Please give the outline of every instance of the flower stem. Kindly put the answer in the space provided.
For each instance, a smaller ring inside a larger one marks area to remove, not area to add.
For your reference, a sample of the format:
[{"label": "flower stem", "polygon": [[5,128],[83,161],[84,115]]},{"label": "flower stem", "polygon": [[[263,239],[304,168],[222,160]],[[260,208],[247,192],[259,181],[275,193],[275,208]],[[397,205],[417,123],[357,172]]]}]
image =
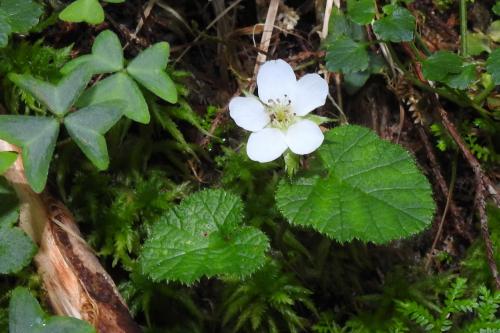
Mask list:
[{"label": "flower stem", "polygon": [[460,26],[461,44],[461,48],[460,48],[462,56],[467,57],[468,53],[467,46],[467,11],[466,0],[460,0],[459,3]]}]

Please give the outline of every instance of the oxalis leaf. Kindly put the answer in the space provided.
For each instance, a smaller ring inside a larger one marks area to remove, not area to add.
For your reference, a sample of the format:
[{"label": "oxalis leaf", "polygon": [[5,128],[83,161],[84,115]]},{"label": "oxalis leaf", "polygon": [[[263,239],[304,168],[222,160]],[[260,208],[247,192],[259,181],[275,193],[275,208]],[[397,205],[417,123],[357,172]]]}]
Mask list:
[{"label": "oxalis leaf", "polygon": [[416,26],[416,21],[414,16],[407,9],[394,5],[385,5],[383,10],[386,16],[373,23],[373,29],[376,35],[381,39],[385,41],[396,42],[411,41],[414,37],[414,33]]},{"label": "oxalis leaf", "polygon": [[70,317],[48,316],[42,309],[37,301],[26,288],[18,287],[12,293],[9,308],[9,332],[14,333],[95,333],[95,329],[85,321]]},{"label": "oxalis leaf", "polygon": [[140,260],[143,271],[154,280],[171,280],[191,284],[203,276],[211,277],[221,275],[232,277],[242,277],[251,274],[265,263],[265,252],[269,245],[267,237],[258,229],[241,225],[243,209],[243,205],[240,199],[234,195],[224,191],[215,189],[197,192],[186,199],[178,206],[172,209],[154,225],[149,239],[145,242]]},{"label": "oxalis leaf", "polygon": [[79,147],[98,169],[102,170],[107,169],[109,162],[108,152],[105,139],[103,135],[119,120],[122,114],[120,101],[110,101],[102,103],[91,105],[67,116],[64,120],[65,126],[71,136]]},{"label": "oxalis leaf", "polygon": [[22,147],[22,155],[26,176],[29,183],[35,192],[40,192],[44,189],[48,173],[50,163],[54,150],[59,130],[59,123],[55,119],[46,117],[20,116],[2,115],[0,118],[0,138],[10,143]]},{"label": "oxalis leaf", "polygon": [[282,213],[292,224],[311,227],[323,234],[342,242],[349,241],[355,238],[366,242],[381,243],[411,235],[423,230],[431,223],[435,206],[430,185],[425,176],[420,172],[411,156],[401,147],[382,140],[367,128],[356,126],[342,126],[329,131],[325,136],[325,142],[318,152],[324,168],[329,172],[326,177],[317,176],[299,179],[291,183],[282,181],[279,185],[276,197],[277,204]]},{"label": "oxalis leaf", "polygon": [[73,2],[69,5],[59,14],[59,18],[64,21],[71,22],[86,22],[90,24],[99,24],[103,22],[105,17],[103,9],[98,0],[78,0]]},{"label": "oxalis leaf", "polygon": [[[4,212],[0,217],[0,274],[16,273],[29,264],[36,251],[36,247],[28,236],[19,228],[14,226],[20,216],[17,210],[7,210],[11,207],[2,207],[1,211]],[[0,204],[3,206],[12,202],[9,200]]]}]

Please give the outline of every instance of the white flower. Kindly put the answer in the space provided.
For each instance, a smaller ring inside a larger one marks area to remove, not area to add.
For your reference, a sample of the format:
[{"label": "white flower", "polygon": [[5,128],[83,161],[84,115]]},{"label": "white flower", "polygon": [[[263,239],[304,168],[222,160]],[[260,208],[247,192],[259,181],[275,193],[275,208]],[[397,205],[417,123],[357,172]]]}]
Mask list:
[{"label": "white flower", "polygon": [[305,117],[309,113],[318,107],[324,105],[328,92],[328,83],[317,74],[307,74],[297,81],[291,65],[280,59],[265,62],[261,67],[257,76],[257,81],[259,100],[256,96],[246,97],[234,97],[229,104],[230,115],[237,125],[254,133],[250,135],[247,146],[247,153],[250,159],[263,163],[272,161],[279,157],[288,149],[299,155],[308,154],[314,151],[322,144],[324,137],[322,132],[318,125]]}]

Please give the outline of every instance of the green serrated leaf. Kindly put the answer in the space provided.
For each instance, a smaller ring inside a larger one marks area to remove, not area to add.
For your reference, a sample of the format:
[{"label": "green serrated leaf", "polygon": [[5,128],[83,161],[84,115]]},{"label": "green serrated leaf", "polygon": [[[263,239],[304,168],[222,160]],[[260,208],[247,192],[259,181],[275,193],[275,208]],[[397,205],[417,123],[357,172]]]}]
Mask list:
[{"label": "green serrated leaf", "polygon": [[241,226],[243,210],[243,205],[240,199],[234,195],[224,191],[215,189],[198,192],[185,199],[179,206],[172,209],[155,224],[149,238],[144,245],[140,261],[144,272],[154,280],[172,280],[190,284],[204,276],[210,277],[220,275],[232,277],[242,277],[251,274],[265,263],[265,252],[269,245],[267,237],[259,230],[253,227]]},{"label": "green serrated leaf", "polygon": [[146,124],[150,121],[148,106],[144,98],[142,93],[136,83],[125,73],[119,72],[103,80],[85,92],[78,101],[76,105],[79,107],[83,107],[98,103],[116,100],[120,100],[124,102],[126,106],[122,111],[126,117],[138,122]]},{"label": "green serrated leaf", "polygon": [[411,41],[414,37],[414,33],[416,26],[416,21],[414,16],[407,9],[393,5],[387,5],[382,8],[387,15],[373,23],[373,29],[376,35],[381,39],[385,41],[396,42]]},{"label": "green serrated leaf", "polygon": [[422,70],[424,75],[427,80],[445,82],[447,78],[450,74],[458,74],[462,71],[463,59],[458,55],[454,53],[447,51],[438,51],[422,62]]},{"label": "green serrated leaf", "polygon": [[12,73],[8,76],[10,80],[23,89],[30,93],[53,113],[58,116],[61,117],[65,115],[81,94],[90,80],[91,76],[86,68],[80,68],[66,76],[56,85],[37,79],[30,75],[26,74],[21,75]]},{"label": "green serrated leaf", "polygon": [[16,273],[29,264],[36,251],[36,247],[28,236],[18,227],[13,227],[13,224],[18,220],[19,214],[17,210],[13,210],[10,212],[0,217],[0,274],[7,274]]},{"label": "green serrated leaf", "polygon": [[375,8],[373,0],[347,0],[347,11],[349,16],[353,22],[363,25],[368,24],[372,21],[375,15]]},{"label": "green serrated leaf", "polygon": [[51,118],[28,116],[20,116],[2,115],[0,118],[0,138],[6,141],[22,148],[22,155],[26,176],[29,183],[35,192],[39,193],[44,189],[47,178],[50,163],[55,147],[56,141],[59,131],[59,124],[55,119]]},{"label": "green serrated leaf", "polygon": [[429,182],[416,166],[411,156],[401,147],[380,139],[369,129],[351,125],[334,128],[325,135],[325,142],[318,152],[324,168],[329,174],[325,177],[315,176],[308,178],[301,178],[291,183],[281,181],[276,196],[277,205],[283,214],[292,224],[311,227],[323,234],[342,242],[350,241],[355,238],[366,242],[381,243],[411,235],[421,231],[430,225],[435,207]]},{"label": "green serrated leaf", "polygon": [[500,85],[500,48],[496,48],[490,55],[487,60],[486,64],[486,68],[488,72],[492,75],[495,85]]},{"label": "green serrated leaf", "polygon": [[76,58],[66,64],[61,70],[62,74],[66,74],[81,66],[86,66],[89,72],[93,74],[113,73],[122,70],[124,60],[122,47],[118,36],[110,30],[105,30],[98,35],[95,40],[92,47],[92,53],[88,55],[84,55]]},{"label": "green serrated leaf", "polygon": [[367,69],[369,64],[369,57],[366,49],[366,45],[363,43],[356,42],[348,38],[342,38],[331,43],[328,47],[326,55],[326,66],[329,71],[334,72],[341,71],[339,72],[348,73],[360,71]]},{"label": "green serrated leaf", "polygon": [[99,170],[106,170],[109,164],[109,158],[104,134],[120,119],[122,115],[121,108],[123,108],[121,101],[111,101],[89,106],[67,116],[64,120],[65,127],[70,135],[79,147]]},{"label": "green serrated leaf", "polygon": [[1,175],[6,172],[15,161],[16,161],[17,157],[17,153],[15,152],[9,152],[5,151],[7,152],[0,152],[0,175]]},{"label": "green serrated leaf", "polygon": [[345,16],[341,10],[335,7],[334,7],[329,21],[328,32],[327,45],[329,45],[332,41],[343,38],[349,38],[355,41],[359,41],[364,40],[364,34],[363,27],[351,21],[349,17]]},{"label": "green serrated leaf", "polygon": [[64,21],[71,22],[86,22],[93,25],[99,24],[103,22],[105,17],[103,9],[98,0],[77,0],[72,3],[68,6],[59,14],[59,18]]},{"label": "green serrated leaf", "polygon": [[49,316],[44,313],[36,299],[30,293],[26,288],[18,287],[12,293],[9,308],[9,332],[14,333],[95,333],[95,329],[85,321],[70,317]]},{"label": "green serrated leaf", "polygon": [[157,43],[140,53],[136,58],[131,61],[127,68],[127,72],[136,80],[149,90],[161,98],[171,103],[177,103],[177,90],[174,83],[165,71],[167,65],[169,54],[169,44],[165,42]]},{"label": "green serrated leaf", "polygon": [[38,23],[40,15],[43,13],[43,9],[40,4],[32,0],[2,0],[0,3],[0,9],[6,14],[7,18],[7,22],[10,26],[13,33],[25,33],[27,32]]},{"label": "green serrated leaf", "polygon": [[463,66],[459,74],[449,76],[446,81],[447,85],[452,88],[464,90],[470,87],[471,83],[477,78],[476,67],[474,64],[469,64]]}]

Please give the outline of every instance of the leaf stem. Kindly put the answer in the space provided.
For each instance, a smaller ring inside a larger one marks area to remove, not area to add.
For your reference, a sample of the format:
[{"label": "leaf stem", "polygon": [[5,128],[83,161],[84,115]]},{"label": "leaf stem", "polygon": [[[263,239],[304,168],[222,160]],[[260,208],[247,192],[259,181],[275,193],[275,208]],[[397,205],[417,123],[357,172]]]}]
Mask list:
[{"label": "leaf stem", "polygon": [[459,3],[460,26],[460,34],[461,38],[460,42],[461,46],[460,48],[461,54],[464,58],[468,56],[467,43],[467,11],[466,0],[460,0]]}]

